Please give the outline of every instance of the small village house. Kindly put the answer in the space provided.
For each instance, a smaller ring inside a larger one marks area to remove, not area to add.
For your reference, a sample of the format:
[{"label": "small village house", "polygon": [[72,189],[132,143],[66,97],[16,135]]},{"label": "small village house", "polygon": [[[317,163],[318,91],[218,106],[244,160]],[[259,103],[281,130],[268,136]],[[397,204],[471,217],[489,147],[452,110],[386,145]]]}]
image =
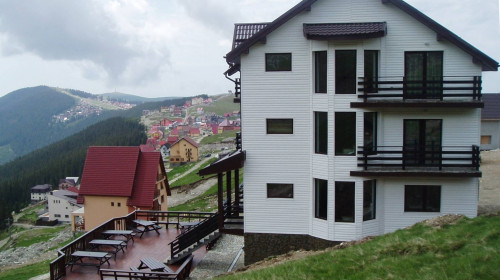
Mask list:
[{"label": "small village house", "polygon": [[191,138],[187,137],[183,137],[171,146],[170,151],[170,165],[178,165],[183,164],[189,162],[195,162],[199,160],[198,150],[199,144]]},{"label": "small village house", "polygon": [[74,187],[76,187],[76,183],[74,179],[70,179],[66,178],[65,179],[61,179],[59,180],[58,189],[61,190],[65,190]]},{"label": "small village house", "polygon": [[129,147],[93,146],[88,148],[87,155],[82,176],[79,195],[76,203],[84,205],[84,212],[85,230],[89,230],[114,217],[123,216],[137,209],[167,211],[167,197],[170,193],[167,175],[160,152],[143,151],[138,147]]},{"label": "small village house", "polygon": [[45,200],[46,200],[48,195],[52,189],[52,186],[48,184],[44,184],[42,185],[37,185],[31,188],[30,192],[31,194],[31,201],[34,202]]},{"label": "small village house", "polygon": [[484,107],[481,113],[481,135],[480,144],[481,150],[489,150],[498,149],[500,146],[500,94],[483,94]]},{"label": "small village house", "polygon": [[62,189],[51,191],[48,196],[48,204],[49,220],[51,221],[58,220],[59,222],[70,223],[72,222],[71,215],[72,212],[84,206],[77,203],[78,189],[75,187],[71,187],[67,189]]}]

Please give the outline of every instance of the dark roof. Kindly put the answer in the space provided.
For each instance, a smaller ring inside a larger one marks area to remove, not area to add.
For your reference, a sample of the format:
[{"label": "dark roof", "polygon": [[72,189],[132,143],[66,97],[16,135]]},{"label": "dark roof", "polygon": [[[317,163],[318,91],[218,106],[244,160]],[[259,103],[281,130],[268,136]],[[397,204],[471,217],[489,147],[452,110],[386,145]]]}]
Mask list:
[{"label": "dark roof", "polygon": [[47,192],[51,190],[52,186],[49,184],[44,184],[42,185],[37,185],[31,188],[31,192],[35,192],[38,193],[43,192]]},{"label": "dark roof", "polygon": [[[498,62],[493,59],[474,47],[458,36],[441,25],[402,0],[380,0],[383,3],[390,3],[399,8],[411,16],[437,33],[439,39],[444,39],[452,43],[464,51],[472,56],[475,62],[481,64],[483,71],[497,71],[499,66]],[[235,48],[233,43],[233,48],[230,52],[226,54],[226,61],[231,64],[238,64],[240,55],[248,51],[248,49],[256,43],[265,40],[265,37],[290,19],[301,12],[310,10],[312,4],[316,2],[316,0],[303,0],[295,6],[256,33],[251,37],[244,41],[239,43]]]},{"label": "dark roof", "polygon": [[481,119],[484,120],[500,120],[500,93],[494,94],[490,93],[492,94],[484,94],[482,95],[482,99],[484,103],[484,107],[482,111],[481,112]]},{"label": "dark roof", "polygon": [[237,46],[254,35],[269,24],[270,23],[237,23],[235,25],[233,39],[232,49],[236,48]]},{"label": "dark roof", "polygon": [[365,23],[335,23],[313,24],[303,24],[303,30],[304,34],[307,39],[321,40],[340,39],[355,39],[376,38],[385,36],[387,29],[385,22],[369,22]]}]

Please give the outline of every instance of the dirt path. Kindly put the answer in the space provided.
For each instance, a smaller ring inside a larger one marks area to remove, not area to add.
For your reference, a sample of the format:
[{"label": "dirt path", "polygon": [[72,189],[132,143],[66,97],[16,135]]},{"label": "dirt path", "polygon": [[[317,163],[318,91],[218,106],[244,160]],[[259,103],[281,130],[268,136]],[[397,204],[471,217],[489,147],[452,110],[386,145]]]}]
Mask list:
[{"label": "dirt path", "polygon": [[182,204],[205,193],[210,187],[217,183],[217,178],[214,177],[203,181],[199,184],[191,188],[187,189],[179,188],[172,190],[172,195],[168,199],[168,206],[174,206]]},{"label": "dirt path", "polygon": [[213,156],[205,158],[204,159],[200,161],[196,164],[190,169],[185,172],[179,176],[178,176],[171,180],[169,178],[169,184],[171,184],[176,181],[185,176],[191,173],[197,169],[204,163],[212,158]]},{"label": "dirt path", "polygon": [[500,150],[494,150],[490,151],[481,151],[481,165],[482,177],[480,180],[479,201],[478,208],[478,214],[486,214],[500,212]]}]

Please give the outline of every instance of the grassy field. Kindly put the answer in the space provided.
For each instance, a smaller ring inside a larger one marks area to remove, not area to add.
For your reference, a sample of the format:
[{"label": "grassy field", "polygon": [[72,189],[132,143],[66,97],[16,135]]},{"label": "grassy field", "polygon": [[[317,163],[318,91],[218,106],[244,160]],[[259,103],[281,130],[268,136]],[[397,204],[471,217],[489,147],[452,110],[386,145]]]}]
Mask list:
[{"label": "grassy field", "polygon": [[219,143],[223,140],[227,138],[235,138],[238,131],[234,130],[235,131],[226,131],[222,133],[208,136],[203,138],[200,143],[202,145],[206,144]]},{"label": "grassy field", "polygon": [[447,225],[435,227],[419,224],[409,229],[402,230],[376,238],[363,244],[353,246],[340,250],[332,250],[294,261],[259,270],[254,270],[220,278],[225,280],[232,279],[500,279],[500,216],[487,217],[483,216],[472,219],[462,218],[454,225]]},{"label": "grassy field", "polygon": [[23,213],[18,219],[18,222],[35,224],[38,218],[38,212],[43,209],[46,205],[44,204],[40,205],[39,205],[32,207],[31,207],[25,211]]},{"label": "grassy field", "polygon": [[18,268],[0,272],[0,279],[5,280],[26,280],[36,276],[48,273],[49,265],[51,260],[41,262],[37,263],[28,265]]},{"label": "grassy field", "polygon": [[27,247],[33,244],[41,242],[45,242],[54,237],[61,231],[68,227],[68,225],[63,226],[52,227],[33,229],[22,232],[18,237],[15,247]]},{"label": "grassy field", "polygon": [[198,106],[194,106],[189,109],[191,114],[195,113],[197,107],[201,107],[203,108],[205,113],[214,113],[221,116],[225,113],[236,111],[240,111],[239,104],[233,102],[234,96],[230,95],[226,95],[224,96],[219,98],[213,103],[209,105]]},{"label": "grassy field", "polygon": [[198,175],[198,171],[203,168],[207,166],[216,160],[215,158],[211,158],[211,159],[202,164],[201,166],[189,174],[188,174],[171,184],[171,187],[174,187],[181,186],[194,183],[202,179],[202,177]]}]

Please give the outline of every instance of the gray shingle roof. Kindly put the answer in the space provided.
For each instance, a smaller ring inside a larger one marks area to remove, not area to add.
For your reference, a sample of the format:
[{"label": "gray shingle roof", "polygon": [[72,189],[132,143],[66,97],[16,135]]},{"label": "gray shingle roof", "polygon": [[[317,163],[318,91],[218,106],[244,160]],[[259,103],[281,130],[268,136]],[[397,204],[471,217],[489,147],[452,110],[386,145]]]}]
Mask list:
[{"label": "gray shingle roof", "polygon": [[489,94],[484,94],[482,95],[482,99],[484,103],[484,107],[481,112],[481,119],[484,120],[500,120],[500,93],[496,93],[496,94],[491,93]]},{"label": "gray shingle roof", "polygon": [[331,23],[309,24],[304,24],[303,26],[304,35],[309,39],[323,40],[336,39],[351,39],[374,38],[385,36],[387,28],[385,22],[368,22],[364,23]]}]

